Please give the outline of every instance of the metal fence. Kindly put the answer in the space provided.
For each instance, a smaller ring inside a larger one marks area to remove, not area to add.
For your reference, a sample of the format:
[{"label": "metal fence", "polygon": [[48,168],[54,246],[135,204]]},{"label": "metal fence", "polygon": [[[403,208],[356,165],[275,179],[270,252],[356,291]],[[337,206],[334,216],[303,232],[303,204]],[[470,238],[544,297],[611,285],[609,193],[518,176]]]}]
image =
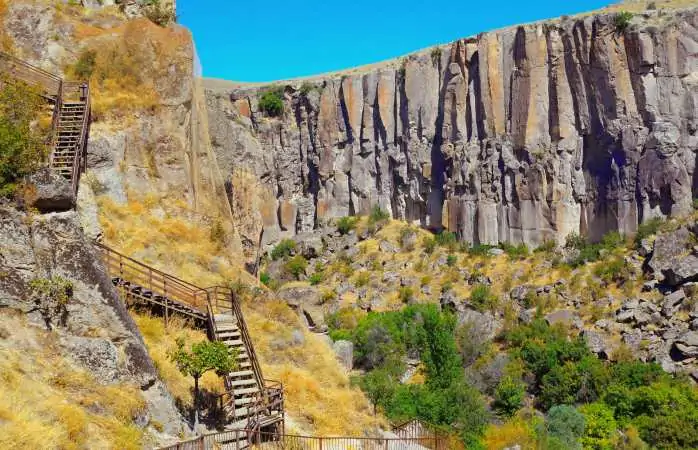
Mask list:
[{"label": "metal fence", "polygon": [[317,437],[271,433],[250,432],[243,430],[209,434],[192,440],[183,442],[161,449],[162,450],[284,450],[428,450],[448,450],[446,440],[436,435],[430,437],[408,438],[373,438],[351,437]]}]

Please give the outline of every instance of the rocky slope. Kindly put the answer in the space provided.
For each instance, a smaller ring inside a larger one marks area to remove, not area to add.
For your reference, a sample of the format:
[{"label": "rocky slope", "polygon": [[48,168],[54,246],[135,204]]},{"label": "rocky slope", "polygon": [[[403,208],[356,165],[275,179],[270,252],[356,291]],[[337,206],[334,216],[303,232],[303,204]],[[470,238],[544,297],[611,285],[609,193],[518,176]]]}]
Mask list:
[{"label": "rocky slope", "polygon": [[[141,396],[146,405],[133,416],[123,418],[144,427],[151,423],[158,423],[158,430],[150,429],[156,435],[162,434],[171,441],[188,428],[163,384],[158,379],[156,370],[133,321],[126,311],[102,265],[98,261],[88,238],[83,234],[78,215],[73,211],[40,215],[29,215],[7,205],[0,205],[0,274],[0,311],[19,311],[25,314],[26,323],[5,331],[1,353],[9,358],[14,350],[30,351],[25,347],[30,347],[48,360],[59,355],[71,366],[89,372],[89,382],[122,387],[124,399],[130,399],[129,395]],[[39,299],[33,295],[32,280],[49,280],[59,276],[72,284],[70,296],[61,308],[58,298]],[[32,328],[49,330],[46,346],[35,348],[30,344],[39,338],[26,338]],[[29,378],[49,376],[57,367],[35,368]],[[91,389],[86,383],[73,393],[77,396],[82,395],[82,389]],[[5,314],[0,321],[6,324],[14,323]],[[12,377],[12,371],[5,367],[3,373],[5,377]],[[139,394],[126,390],[124,386],[134,386]],[[5,432],[9,433],[12,428],[12,421],[6,424]],[[46,402],[50,398],[40,398],[36,401]],[[12,444],[20,445],[25,441],[20,440]]]},{"label": "rocky slope", "polygon": [[[267,242],[318,227],[330,218],[365,213],[378,204],[397,218],[454,231],[465,241],[476,243],[521,242],[534,246],[552,238],[560,242],[572,231],[597,239],[610,229],[628,233],[650,217],[681,215],[689,210],[696,184],[694,178],[698,101],[698,9],[690,9],[650,11],[636,15],[627,29],[618,24],[613,13],[524,25],[482,34],[361,71],[262,86],[225,87],[216,81],[207,93],[211,138],[222,170],[234,180],[244,169],[266,189],[267,201],[257,214]],[[284,114],[279,118],[266,117],[257,103],[262,92],[283,86]]]}]

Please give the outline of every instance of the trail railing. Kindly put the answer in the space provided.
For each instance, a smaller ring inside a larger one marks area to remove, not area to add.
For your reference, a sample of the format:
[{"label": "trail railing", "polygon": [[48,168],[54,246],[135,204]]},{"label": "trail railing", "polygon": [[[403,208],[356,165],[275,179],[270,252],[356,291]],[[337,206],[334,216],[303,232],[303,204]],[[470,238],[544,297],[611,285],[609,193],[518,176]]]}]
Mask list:
[{"label": "trail railing", "polygon": [[62,88],[63,80],[59,77],[42,69],[36,67],[5,53],[0,52],[0,72],[5,74],[14,79],[19,80],[31,86],[38,87],[41,91],[41,95],[52,101],[60,97]]},{"label": "trail railing", "polygon": [[[161,448],[160,450],[205,450],[221,448],[219,442],[231,442],[224,447],[230,450],[258,449],[263,450],[423,450],[427,449],[440,450],[448,450],[446,440],[439,436],[420,438],[380,438],[358,437],[317,437],[275,433],[257,433],[246,430],[232,430],[224,432],[208,434],[188,441],[178,443],[171,446]],[[248,444],[241,443],[246,441]]]}]

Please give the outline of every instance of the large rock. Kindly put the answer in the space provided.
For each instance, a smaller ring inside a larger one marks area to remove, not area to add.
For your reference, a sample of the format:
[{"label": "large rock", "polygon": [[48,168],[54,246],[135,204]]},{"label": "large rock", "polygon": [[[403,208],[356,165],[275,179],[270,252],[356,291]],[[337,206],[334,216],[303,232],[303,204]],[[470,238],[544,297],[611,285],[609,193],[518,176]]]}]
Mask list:
[{"label": "large rock", "polygon": [[76,199],[72,184],[65,178],[55,173],[50,168],[42,168],[30,176],[28,180],[29,184],[35,187],[35,193],[31,196],[30,205],[37,209],[42,213],[68,211],[75,206]]},{"label": "large rock", "polygon": [[277,292],[277,296],[281,299],[286,301],[288,305],[295,309],[300,313],[302,318],[307,321],[309,328],[315,331],[325,331],[327,328],[325,324],[325,311],[323,305],[322,298],[318,289],[312,286],[300,285],[290,284],[292,285],[282,286]]},{"label": "large rock", "polygon": [[648,263],[648,267],[653,271],[655,275],[663,284],[674,287],[693,280],[698,279],[698,257],[691,250],[696,239],[694,234],[685,227],[681,227],[673,232],[660,233],[655,240],[653,253]]}]

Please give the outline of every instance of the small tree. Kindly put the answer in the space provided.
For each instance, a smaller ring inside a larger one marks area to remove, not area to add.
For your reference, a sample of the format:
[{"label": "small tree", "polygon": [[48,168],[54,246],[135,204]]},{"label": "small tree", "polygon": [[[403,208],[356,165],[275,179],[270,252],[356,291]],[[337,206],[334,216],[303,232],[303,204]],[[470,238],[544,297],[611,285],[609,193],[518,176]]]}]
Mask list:
[{"label": "small tree", "polygon": [[183,338],[177,339],[177,349],[169,355],[171,360],[176,364],[181,373],[194,378],[194,429],[198,428],[199,420],[199,380],[205,373],[213,370],[219,375],[229,373],[237,368],[237,363],[235,355],[223,342],[217,342],[203,341],[192,345],[190,350],[185,349],[185,342]]},{"label": "small tree", "polygon": [[282,88],[274,90],[268,90],[262,94],[259,100],[259,108],[269,116],[274,117],[281,116],[284,110],[283,96],[284,92]]},{"label": "small tree", "polygon": [[73,297],[73,284],[68,280],[58,276],[48,278],[36,278],[29,283],[29,287],[31,292],[31,298],[35,305],[34,311],[39,311],[45,322],[47,329],[51,330],[54,318],[57,318],[59,326],[65,326],[67,321],[68,311],[67,306]]}]

